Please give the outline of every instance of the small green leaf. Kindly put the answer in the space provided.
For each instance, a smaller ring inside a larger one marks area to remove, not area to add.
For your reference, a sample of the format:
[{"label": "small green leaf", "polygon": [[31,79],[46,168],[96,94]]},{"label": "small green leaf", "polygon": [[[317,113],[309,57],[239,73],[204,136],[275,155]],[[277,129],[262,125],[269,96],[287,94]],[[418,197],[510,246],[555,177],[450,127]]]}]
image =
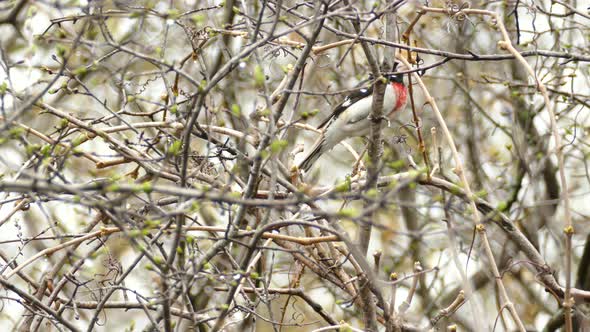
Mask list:
[{"label": "small green leaf", "polygon": [[48,157],[52,147],[52,145],[48,144],[47,144],[43,146],[40,151],[44,156]]},{"label": "small green leaf", "polygon": [[316,115],[319,113],[319,109],[314,109],[310,111],[305,111],[301,113],[301,116],[303,120],[307,120],[307,119]]},{"label": "small green leaf", "polygon": [[288,142],[285,140],[276,140],[271,143],[270,147],[272,154],[276,154],[280,152],[288,146]]},{"label": "small green leaf", "polygon": [[190,212],[195,212],[199,211],[201,206],[199,202],[198,201],[194,201],[191,205],[190,210]]},{"label": "small green leaf", "polygon": [[358,216],[358,212],[356,209],[352,208],[347,208],[341,210],[337,212],[338,217],[343,218],[349,218],[351,219],[357,216]]},{"label": "small green leaf", "polygon": [[265,79],[265,75],[263,70],[261,66],[260,65],[256,65],[254,69],[254,79],[256,87],[260,88],[261,87],[264,85]]},{"label": "small green leaf", "polygon": [[180,13],[178,9],[174,8],[170,9],[169,9],[167,13],[168,18],[173,19],[177,19],[180,15]]},{"label": "small green leaf", "polygon": [[242,116],[241,115],[241,109],[239,105],[237,104],[232,104],[231,109],[232,114],[238,117]]},{"label": "small green leaf", "polygon": [[156,228],[158,228],[161,223],[159,220],[153,220],[149,219],[145,221],[145,225],[146,227],[151,229]]},{"label": "small green leaf", "polygon": [[485,190],[483,189],[475,193],[476,196],[480,198],[483,198],[487,196],[488,194],[489,193]]},{"label": "small green leaf", "polygon": [[68,120],[64,118],[62,118],[59,123],[58,126],[59,129],[63,129],[67,127],[69,123],[69,120]]},{"label": "small green leaf", "polygon": [[182,146],[182,141],[180,140],[175,140],[169,149],[169,154],[174,156],[178,156],[181,152]]},{"label": "small green leaf", "polygon": [[153,190],[153,186],[151,181],[146,181],[141,184],[141,191],[143,191],[145,193],[151,193]]},{"label": "small green leaf", "polygon": [[86,142],[87,138],[85,135],[79,135],[79,136],[72,140],[72,147],[76,147],[80,145],[85,142]]},{"label": "small green leaf", "polygon": [[341,192],[339,193],[346,192],[347,192],[351,190],[351,181],[350,176],[347,176],[343,182],[339,184],[336,185],[334,189],[336,193],[337,192]]},{"label": "small green leaf", "polygon": [[25,129],[19,126],[16,126],[9,129],[9,137],[12,138],[17,138],[24,134],[25,133]]},{"label": "small green leaf", "polygon": [[395,160],[397,161],[393,161],[387,164],[388,166],[389,167],[394,170],[397,171],[401,170],[405,165],[405,161],[403,160]]},{"label": "small green leaf", "polygon": [[66,50],[65,46],[61,45],[62,44],[57,44],[56,47],[56,49],[58,56],[63,57],[65,55],[66,51]]},{"label": "small green leaf", "polygon": [[218,35],[218,32],[212,29],[208,29],[207,31],[206,29],[209,38],[212,38]]},{"label": "small green leaf", "polygon": [[206,16],[203,14],[196,14],[191,17],[191,18],[195,25],[203,25],[206,21]]},{"label": "small green leaf", "polygon": [[41,146],[38,144],[28,144],[25,149],[27,154],[29,155],[33,155],[33,154],[41,149]]},{"label": "small green leaf", "polygon": [[107,192],[115,192],[119,190],[120,190],[120,185],[116,184],[112,184],[105,188],[106,193]]},{"label": "small green leaf", "polygon": [[460,196],[462,194],[462,190],[461,190],[460,186],[456,185],[454,186],[450,186],[449,191],[452,194],[456,196]]},{"label": "small green leaf", "polygon": [[82,75],[86,73],[87,73],[87,68],[85,66],[81,66],[77,68],[73,71],[73,74],[76,76]]},{"label": "small green leaf", "polygon": [[378,190],[375,188],[370,188],[366,193],[366,195],[368,198],[375,199],[377,198],[379,194],[379,190]]}]

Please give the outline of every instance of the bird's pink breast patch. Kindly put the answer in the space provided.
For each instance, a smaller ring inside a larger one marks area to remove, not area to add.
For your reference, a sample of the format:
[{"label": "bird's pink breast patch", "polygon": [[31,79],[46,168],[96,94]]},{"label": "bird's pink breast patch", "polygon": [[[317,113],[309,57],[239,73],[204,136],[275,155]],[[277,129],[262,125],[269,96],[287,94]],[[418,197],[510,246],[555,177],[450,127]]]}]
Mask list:
[{"label": "bird's pink breast patch", "polygon": [[401,83],[393,82],[392,86],[394,89],[397,99],[396,103],[392,112],[394,112],[399,110],[406,104],[407,98],[407,88]]}]

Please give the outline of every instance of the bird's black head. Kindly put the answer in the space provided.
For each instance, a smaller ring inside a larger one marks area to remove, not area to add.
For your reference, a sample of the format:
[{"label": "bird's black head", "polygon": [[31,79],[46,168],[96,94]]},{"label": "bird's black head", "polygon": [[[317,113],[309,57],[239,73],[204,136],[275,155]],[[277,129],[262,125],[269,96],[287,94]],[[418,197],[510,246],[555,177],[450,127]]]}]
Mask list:
[{"label": "bird's black head", "polygon": [[[391,83],[399,83],[403,84],[403,74],[388,74],[384,76],[388,79],[388,81]],[[393,64],[393,66],[392,71],[395,72],[400,64],[399,62],[395,61]]]},{"label": "bird's black head", "polygon": [[403,83],[403,74],[389,74],[385,76],[389,81],[391,83],[395,82],[398,83]]}]

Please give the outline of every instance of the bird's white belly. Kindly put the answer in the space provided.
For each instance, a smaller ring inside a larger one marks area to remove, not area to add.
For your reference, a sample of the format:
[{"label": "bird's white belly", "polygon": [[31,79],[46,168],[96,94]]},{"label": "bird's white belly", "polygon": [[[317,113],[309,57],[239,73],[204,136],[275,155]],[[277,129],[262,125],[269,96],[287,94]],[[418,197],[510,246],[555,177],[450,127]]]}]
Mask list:
[{"label": "bird's white belly", "polygon": [[[348,123],[341,119],[337,119],[334,124],[335,124],[334,128],[339,130],[329,130],[326,134],[326,144],[331,147],[335,146],[337,144],[341,141],[347,138],[352,137],[364,136],[370,134],[370,124],[368,119],[366,118],[361,120],[353,123]],[[335,123],[340,122],[342,123]]]},{"label": "bird's white belly", "polygon": [[388,116],[393,110],[397,101],[397,99],[395,91],[392,85],[388,84],[386,87],[386,91],[384,95],[383,110],[383,112],[384,116]]},{"label": "bird's white belly", "polygon": [[[325,133],[325,143],[326,149],[331,149],[341,141],[347,138],[369,135],[371,124],[368,118],[372,110],[373,97],[369,97],[359,101],[353,105],[339,116],[330,124]],[[396,99],[395,92],[392,86],[388,84],[384,95],[383,110],[383,115],[388,116],[395,106]]]}]

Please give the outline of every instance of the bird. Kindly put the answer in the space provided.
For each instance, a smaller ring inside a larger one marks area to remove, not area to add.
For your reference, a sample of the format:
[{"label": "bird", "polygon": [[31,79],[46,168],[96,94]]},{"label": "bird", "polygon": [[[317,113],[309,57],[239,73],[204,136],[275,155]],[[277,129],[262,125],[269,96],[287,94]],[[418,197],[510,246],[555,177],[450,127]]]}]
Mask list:
[{"label": "bird", "polygon": [[[299,169],[308,172],[316,161],[326,152],[331,150],[332,148],[345,139],[354,137],[365,136],[370,133],[371,121],[368,119],[372,111],[373,97],[373,86],[362,88],[354,92],[348,96],[339,104],[334,109],[331,115],[317,128],[321,130],[321,135],[319,138],[309,150],[299,165]],[[403,82],[403,74],[389,74],[384,76],[388,82],[385,91],[383,105],[384,114],[390,121],[405,107],[407,99],[407,88]]]}]

